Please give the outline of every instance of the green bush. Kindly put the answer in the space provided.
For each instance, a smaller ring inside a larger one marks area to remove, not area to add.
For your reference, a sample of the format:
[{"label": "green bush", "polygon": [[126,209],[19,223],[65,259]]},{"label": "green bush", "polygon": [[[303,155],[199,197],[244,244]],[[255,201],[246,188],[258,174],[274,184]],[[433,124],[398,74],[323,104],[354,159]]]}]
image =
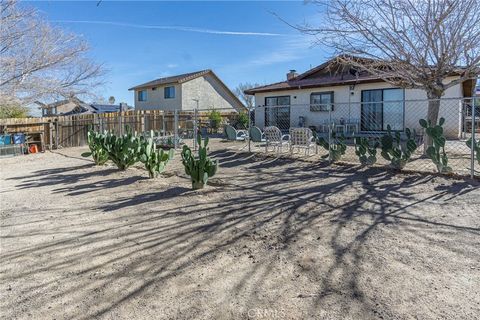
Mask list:
[{"label": "green bush", "polygon": [[249,120],[248,115],[247,113],[241,112],[240,112],[237,119],[237,129],[246,129],[248,125]]},{"label": "green bush", "polygon": [[222,117],[220,112],[215,110],[211,110],[208,116],[210,122],[210,126],[214,129],[218,129],[220,126],[222,121]]}]

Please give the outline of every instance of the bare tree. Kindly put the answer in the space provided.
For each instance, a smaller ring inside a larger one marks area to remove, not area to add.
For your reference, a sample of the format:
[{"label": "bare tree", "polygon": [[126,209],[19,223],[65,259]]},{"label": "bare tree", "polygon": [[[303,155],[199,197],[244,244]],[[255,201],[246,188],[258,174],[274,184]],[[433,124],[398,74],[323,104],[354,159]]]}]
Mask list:
[{"label": "bare tree", "polygon": [[24,105],[30,104],[35,100],[58,98],[92,94],[94,89],[103,83],[104,68],[87,58],[89,48],[86,42],[78,36],[49,25],[34,9],[21,6],[16,0],[0,0],[0,97],[16,98]]},{"label": "bare tree", "polygon": [[305,24],[295,27],[304,33],[316,36],[317,44],[326,45],[339,55],[339,62],[370,73],[396,86],[424,90],[430,100],[427,116],[433,123],[437,123],[440,104],[439,100],[447,89],[469,79],[474,79],[480,72],[480,0],[324,0],[312,2],[319,6],[322,17],[319,25],[315,26]]},{"label": "bare tree", "polygon": [[248,110],[252,110],[254,106],[254,96],[245,94],[244,91],[252,88],[260,86],[260,85],[256,83],[252,84],[253,83],[241,83],[236,87],[234,91],[237,96],[245,105],[248,109]]}]

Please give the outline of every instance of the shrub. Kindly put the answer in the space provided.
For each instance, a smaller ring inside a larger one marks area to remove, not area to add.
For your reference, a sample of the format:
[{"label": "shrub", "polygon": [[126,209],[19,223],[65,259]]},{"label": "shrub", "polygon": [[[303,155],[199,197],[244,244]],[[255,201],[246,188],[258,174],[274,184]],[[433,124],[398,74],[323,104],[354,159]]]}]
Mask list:
[{"label": "shrub", "polygon": [[387,127],[387,133],[382,136],[381,140],[382,150],[381,154],[383,158],[390,162],[390,165],[394,168],[399,170],[403,169],[410,159],[412,154],[416,150],[418,146],[414,139],[415,135],[415,131],[413,131],[413,137],[411,130],[407,127],[405,131],[407,138],[406,144],[402,145],[400,132],[392,133],[390,124]]},{"label": "shrub", "polygon": [[184,145],[181,155],[186,174],[190,176],[192,183],[192,189],[202,189],[205,185],[210,177],[212,177],[216,174],[218,167],[218,161],[214,161],[207,156],[208,147],[208,137],[205,138],[203,148],[202,145],[202,138],[199,134],[197,138],[199,147],[198,157],[194,156],[191,150],[188,146]]},{"label": "shrub", "polygon": [[425,132],[432,140],[432,145],[427,147],[426,154],[432,161],[436,165],[438,173],[448,173],[452,171],[452,168],[448,166],[448,157],[445,151],[445,147],[446,139],[444,136],[442,124],[443,126],[445,119],[440,117],[439,123],[433,126],[430,120],[428,122],[424,119],[418,120],[421,126],[426,129]]},{"label": "shrub", "polygon": [[222,121],[222,117],[220,112],[215,110],[212,110],[208,115],[209,120],[210,122],[210,126],[214,129],[218,129],[220,126]]},{"label": "shrub", "polygon": [[237,119],[237,129],[246,129],[248,125],[249,120],[248,115],[247,113],[240,112]]},{"label": "shrub", "polygon": [[87,140],[90,152],[81,153],[83,157],[92,157],[96,165],[104,165],[108,161],[109,157],[108,153],[104,147],[106,135],[96,132],[90,129],[87,135]]}]

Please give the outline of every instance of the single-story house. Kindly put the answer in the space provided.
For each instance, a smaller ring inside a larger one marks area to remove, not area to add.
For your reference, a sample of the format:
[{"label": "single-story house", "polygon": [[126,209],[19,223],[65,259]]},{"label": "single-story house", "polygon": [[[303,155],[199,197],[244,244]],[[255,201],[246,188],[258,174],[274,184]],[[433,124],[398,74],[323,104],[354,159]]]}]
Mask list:
[{"label": "single-story house", "polygon": [[[421,118],[426,118],[428,105],[426,93],[422,90],[398,88],[369,73],[356,70],[352,67],[341,65],[335,58],[298,75],[294,69],[287,74],[287,80],[246,90],[246,94],[255,95],[255,125],[261,128],[271,125],[275,125],[286,131],[291,127],[305,126],[317,128],[330,121],[330,116],[333,121],[342,123],[349,122],[357,123],[359,132],[384,132],[389,124],[393,129],[401,131],[406,128],[421,129],[417,121]],[[464,116],[464,97],[471,97],[475,90],[475,80],[467,80],[446,90],[445,94],[442,99],[439,116],[446,119],[445,130],[447,137],[460,137],[463,126]],[[458,75],[453,74],[448,80],[458,78]]]},{"label": "single-story house", "polygon": [[113,112],[126,111],[129,109],[128,105],[125,103],[121,103],[117,105],[109,104],[86,103],[75,97],[73,97],[68,99],[57,101],[53,103],[47,104],[38,101],[34,102],[38,105],[42,112],[42,117],[65,116],[69,115],[90,114],[109,113]]},{"label": "single-story house", "polygon": [[161,78],[138,85],[128,89],[134,92],[135,110],[163,110],[167,111],[180,110],[184,111],[193,110],[198,107],[198,110],[203,110],[220,109],[226,111],[231,110],[243,111],[247,109],[238,98],[220,79],[213,71],[208,69],[200,71],[183,74]]}]

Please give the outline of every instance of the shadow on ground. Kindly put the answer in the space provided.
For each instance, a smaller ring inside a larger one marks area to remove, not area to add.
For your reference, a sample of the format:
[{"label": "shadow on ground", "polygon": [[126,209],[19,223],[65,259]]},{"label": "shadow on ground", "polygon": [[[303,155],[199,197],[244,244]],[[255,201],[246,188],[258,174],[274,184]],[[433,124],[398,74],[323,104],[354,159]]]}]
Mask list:
[{"label": "shadow on ground", "polygon": [[[190,297],[187,291],[191,283],[214,292],[227,285],[227,296],[246,309],[267,304],[290,308],[293,318],[322,315],[372,318],[377,317],[392,318],[398,316],[396,302],[375,291],[380,286],[393,290],[405,290],[389,286],[402,268],[411,264],[420,270],[445,259],[462,259],[467,262],[478,256],[480,228],[454,220],[448,212],[437,211],[442,205],[452,210],[451,203],[465,199],[478,190],[478,184],[460,180],[438,185],[432,177],[421,175],[397,175],[379,168],[329,167],[324,163],[301,163],[292,159],[254,156],[225,149],[211,153],[221,162],[221,172],[212,185],[201,192],[173,185],[161,190],[151,190],[145,185],[139,194],[129,196],[112,193],[109,201],[94,202],[95,193],[113,189],[126,190],[142,177],[131,176],[112,178],[113,169],[96,170],[90,165],[80,165],[69,168],[39,170],[28,176],[16,177],[18,190],[50,186],[54,197],[68,196],[85,200],[88,208],[76,208],[70,212],[31,212],[40,228],[11,226],[16,230],[1,237],[5,240],[24,243],[14,250],[2,251],[4,282],[17,283],[36,277],[43,280],[24,283],[22,298],[5,300],[3,307],[13,310],[34,300],[40,312],[49,306],[63,316],[74,319],[87,319],[112,315],[129,306],[153,295],[158,303],[171,306],[165,317],[179,314],[181,319],[199,313],[214,316],[219,307],[206,297]],[[228,285],[220,283],[222,277],[229,277],[225,270],[237,270]],[[280,288],[271,297],[266,293],[275,281]],[[210,279],[202,272],[223,274]],[[420,293],[432,288],[413,288]],[[38,236],[35,243],[22,242]],[[438,257],[427,257],[428,252],[434,252]],[[428,262],[415,260],[422,255]],[[392,260],[397,260],[399,267],[393,267]],[[176,282],[178,292],[172,291]],[[26,267],[15,269],[23,263]]]}]

